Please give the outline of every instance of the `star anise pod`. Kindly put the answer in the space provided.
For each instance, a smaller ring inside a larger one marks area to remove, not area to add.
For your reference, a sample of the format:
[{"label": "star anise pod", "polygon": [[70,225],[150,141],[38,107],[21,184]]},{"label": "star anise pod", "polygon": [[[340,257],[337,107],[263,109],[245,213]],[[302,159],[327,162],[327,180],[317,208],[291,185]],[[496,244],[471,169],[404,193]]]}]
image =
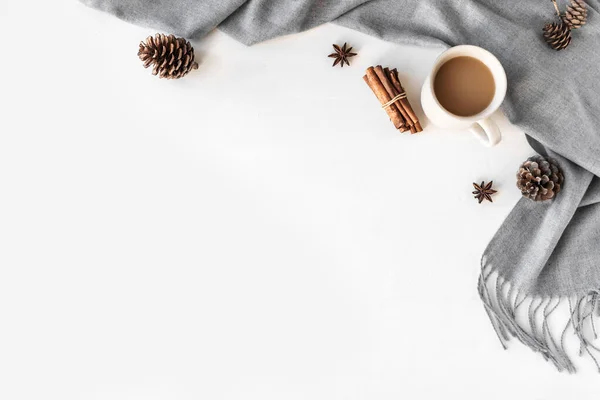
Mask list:
[{"label": "star anise pod", "polygon": [[348,58],[352,57],[357,55],[357,53],[352,53],[352,47],[347,48],[347,43],[343,43],[345,44],[341,47],[336,44],[332,44],[336,52],[331,54],[327,57],[335,58],[334,62],[332,66],[335,67],[338,63],[342,68],[345,62],[349,67],[350,65]]},{"label": "star anise pod", "polygon": [[472,193],[476,196],[473,197],[477,199],[479,204],[485,199],[493,203],[493,201],[491,196],[498,191],[492,189],[493,180],[486,184],[482,181],[480,185],[473,183],[475,189]]}]

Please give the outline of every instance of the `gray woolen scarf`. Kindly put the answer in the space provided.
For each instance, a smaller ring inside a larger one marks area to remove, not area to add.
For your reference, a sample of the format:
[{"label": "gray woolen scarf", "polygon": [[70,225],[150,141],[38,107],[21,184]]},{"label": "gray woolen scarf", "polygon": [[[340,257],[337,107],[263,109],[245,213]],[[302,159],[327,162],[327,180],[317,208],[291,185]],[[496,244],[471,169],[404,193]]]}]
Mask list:
[{"label": "gray woolen scarf", "polygon": [[[545,22],[552,19],[554,11],[550,0],[521,1],[475,0],[176,0],[81,0],[86,4],[111,13],[127,21],[192,38],[201,37],[217,26],[226,33],[248,45],[286,34],[303,31],[329,21],[393,42],[427,46],[477,45],[488,49],[498,57],[506,69],[509,85],[503,110],[511,122],[525,131],[532,146],[540,153],[555,158],[564,170],[565,182],[563,190],[553,202],[536,203],[523,198],[507,218],[487,248],[482,259],[482,270],[478,289],[486,310],[503,345],[513,336],[554,363],[558,369],[573,372],[575,368],[564,345],[564,333],[570,328],[580,341],[580,353],[591,356],[598,351],[590,341],[600,284],[600,92],[598,73],[600,62],[600,2],[589,0],[589,24],[576,32],[576,38],[569,48],[559,53],[552,50],[542,41],[541,28]],[[570,315],[561,325],[568,327],[556,336],[548,327],[548,318],[557,305],[569,303]],[[518,307],[528,310],[529,317],[522,321],[517,316]]]}]

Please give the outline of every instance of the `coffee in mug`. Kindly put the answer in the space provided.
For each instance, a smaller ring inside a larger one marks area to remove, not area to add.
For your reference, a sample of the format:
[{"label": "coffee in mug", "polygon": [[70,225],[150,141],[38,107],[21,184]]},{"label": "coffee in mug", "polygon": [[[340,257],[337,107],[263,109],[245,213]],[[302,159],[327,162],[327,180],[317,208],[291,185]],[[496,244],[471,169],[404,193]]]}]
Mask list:
[{"label": "coffee in mug", "polygon": [[491,71],[484,63],[473,57],[467,56],[460,56],[451,59],[442,64],[435,76],[434,81],[434,92],[436,97],[440,103],[445,109],[454,114],[460,116],[471,116],[479,113],[489,106],[494,96],[495,90],[495,85],[494,78]]},{"label": "coffee in mug", "polygon": [[466,45],[460,45],[449,49],[442,53],[435,62],[429,75],[423,85],[421,93],[421,102],[423,110],[431,122],[438,127],[452,129],[468,129],[487,146],[493,146],[501,141],[501,133],[498,127],[490,117],[500,106],[504,99],[507,88],[507,81],[505,72],[499,60],[487,50],[476,46]]}]

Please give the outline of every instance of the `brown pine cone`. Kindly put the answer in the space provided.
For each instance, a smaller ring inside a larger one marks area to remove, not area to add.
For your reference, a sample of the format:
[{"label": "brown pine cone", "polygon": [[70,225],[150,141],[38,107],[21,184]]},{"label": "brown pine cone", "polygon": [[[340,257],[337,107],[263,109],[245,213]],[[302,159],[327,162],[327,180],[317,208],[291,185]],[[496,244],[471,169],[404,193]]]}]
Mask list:
[{"label": "brown pine cone", "polygon": [[563,49],[567,47],[571,42],[571,30],[568,25],[560,21],[546,24],[543,29],[543,33],[545,41],[554,49],[558,51]]},{"label": "brown pine cone", "polygon": [[562,16],[563,20],[571,29],[575,29],[579,28],[586,23],[587,17],[587,8],[586,3],[582,0],[571,0],[571,4],[567,8],[567,12]]},{"label": "brown pine cone", "polygon": [[138,56],[144,63],[145,69],[153,64],[153,75],[157,75],[161,78],[172,79],[178,79],[186,75],[193,69],[197,69],[199,65],[195,61],[194,50],[191,44],[183,38],[177,38],[173,35],[156,34],[156,37],[149,36],[145,42],[141,42],[139,46]]},{"label": "brown pine cone", "polygon": [[563,174],[555,160],[547,159],[539,155],[531,157],[522,164],[517,174],[517,185],[524,197],[530,198],[535,201],[540,201],[552,199],[560,192],[564,179]]}]

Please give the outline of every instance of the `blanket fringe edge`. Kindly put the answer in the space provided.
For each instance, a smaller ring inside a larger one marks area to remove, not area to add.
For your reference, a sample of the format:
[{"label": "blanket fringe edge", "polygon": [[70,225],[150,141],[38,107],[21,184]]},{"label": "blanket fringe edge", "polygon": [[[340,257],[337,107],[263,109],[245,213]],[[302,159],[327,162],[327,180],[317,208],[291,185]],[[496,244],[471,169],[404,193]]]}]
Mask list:
[{"label": "blanket fringe edge", "polygon": [[[552,362],[558,370],[572,373],[576,373],[576,368],[571,357],[565,347],[565,340],[567,333],[571,329],[579,341],[579,356],[588,355],[593,361],[600,373],[600,364],[597,358],[600,353],[600,348],[596,347],[588,337],[591,330],[594,340],[598,337],[595,326],[594,319],[600,315],[600,308],[597,307],[600,294],[600,290],[593,290],[584,295],[575,297],[540,297],[524,294],[499,275],[494,269],[483,264],[478,283],[478,292],[497,335],[505,350],[511,338],[515,338],[535,352],[540,353],[546,361]],[[553,312],[564,302],[568,302],[570,317],[566,322],[560,336],[554,335],[551,331],[548,322]],[[517,310],[525,304],[528,308],[526,323],[517,322]]]}]

